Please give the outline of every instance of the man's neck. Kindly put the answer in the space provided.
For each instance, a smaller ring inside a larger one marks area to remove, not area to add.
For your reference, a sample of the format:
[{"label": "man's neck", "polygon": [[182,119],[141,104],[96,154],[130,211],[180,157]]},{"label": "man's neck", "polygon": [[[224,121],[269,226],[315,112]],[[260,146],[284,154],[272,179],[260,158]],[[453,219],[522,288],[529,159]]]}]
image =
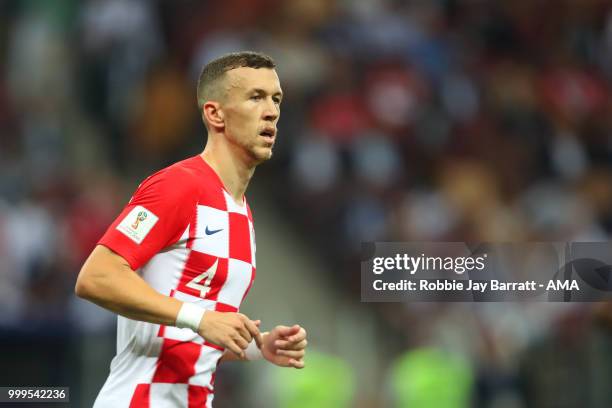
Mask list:
[{"label": "man's neck", "polygon": [[204,161],[210,165],[220,178],[226,189],[230,194],[236,203],[241,204],[247,187],[255,169],[255,165],[248,164],[244,157],[240,157],[240,153],[233,150],[229,144],[225,143],[212,143],[210,138],[205,149],[200,155]]}]

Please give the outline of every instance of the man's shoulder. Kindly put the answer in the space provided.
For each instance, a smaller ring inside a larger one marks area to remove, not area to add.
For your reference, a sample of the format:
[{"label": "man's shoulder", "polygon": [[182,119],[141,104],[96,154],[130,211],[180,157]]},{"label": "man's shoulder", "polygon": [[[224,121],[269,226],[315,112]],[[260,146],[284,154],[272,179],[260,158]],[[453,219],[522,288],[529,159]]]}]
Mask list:
[{"label": "man's shoulder", "polygon": [[170,165],[157,171],[149,176],[140,184],[139,189],[156,190],[164,194],[171,196],[197,195],[205,175],[197,165],[193,158],[189,158]]},{"label": "man's shoulder", "polygon": [[182,183],[180,184],[186,184],[193,183],[198,184],[197,182],[202,180],[205,176],[205,173],[200,162],[201,160],[197,155],[174,163],[158,171],[152,176],[158,175],[162,177],[173,179]]},{"label": "man's shoulder", "polygon": [[168,196],[168,198],[188,198],[200,201],[222,194],[223,188],[220,181],[216,175],[202,159],[200,156],[193,156],[170,165],[156,172],[143,181],[138,189],[143,189],[154,190]]}]

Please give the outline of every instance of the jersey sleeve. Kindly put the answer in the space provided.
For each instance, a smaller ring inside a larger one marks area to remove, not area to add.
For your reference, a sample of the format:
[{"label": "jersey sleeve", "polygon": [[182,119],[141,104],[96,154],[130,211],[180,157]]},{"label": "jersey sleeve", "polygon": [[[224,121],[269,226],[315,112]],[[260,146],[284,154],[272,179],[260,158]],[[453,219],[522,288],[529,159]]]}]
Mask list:
[{"label": "jersey sleeve", "polygon": [[177,171],[170,171],[166,170],[156,173],[143,181],[121,213],[110,226],[98,243],[109,248],[124,258],[133,270],[138,269],[149,261],[152,257],[163,249],[177,242],[188,227],[195,207],[197,194],[189,187],[189,178]]}]

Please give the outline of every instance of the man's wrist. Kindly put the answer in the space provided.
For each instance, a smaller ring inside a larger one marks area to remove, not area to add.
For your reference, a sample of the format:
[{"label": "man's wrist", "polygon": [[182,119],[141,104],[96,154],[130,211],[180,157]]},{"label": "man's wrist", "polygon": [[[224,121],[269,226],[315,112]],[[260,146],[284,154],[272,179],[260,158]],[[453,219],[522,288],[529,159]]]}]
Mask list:
[{"label": "man's wrist", "polygon": [[206,310],[192,303],[187,302],[183,302],[176,319],[176,327],[181,328],[188,328],[192,330],[197,333],[199,332],[200,323],[204,316]]},{"label": "man's wrist", "polygon": [[244,354],[247,361],[254,361],[259,360],[263,358],[263,355],[261,350],[257,345],[255,341],[256,340],[252,340],[247,347]]}]

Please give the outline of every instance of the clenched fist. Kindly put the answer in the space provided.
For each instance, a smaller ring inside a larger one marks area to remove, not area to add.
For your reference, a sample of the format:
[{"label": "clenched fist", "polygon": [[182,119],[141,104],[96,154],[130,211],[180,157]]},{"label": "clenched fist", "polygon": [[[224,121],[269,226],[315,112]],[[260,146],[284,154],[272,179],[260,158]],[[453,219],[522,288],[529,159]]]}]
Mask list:
[{"label": "clenched fist", "polygon": [[304,368],[305,364],[304,359],[307,343],[307,334],[305,329],[298,325],[294,325],[290,327],[286,326],[278,326],[265,335],[261,349],[264,358],[272,363],[282,367],[291,367],[299,369]]}]

